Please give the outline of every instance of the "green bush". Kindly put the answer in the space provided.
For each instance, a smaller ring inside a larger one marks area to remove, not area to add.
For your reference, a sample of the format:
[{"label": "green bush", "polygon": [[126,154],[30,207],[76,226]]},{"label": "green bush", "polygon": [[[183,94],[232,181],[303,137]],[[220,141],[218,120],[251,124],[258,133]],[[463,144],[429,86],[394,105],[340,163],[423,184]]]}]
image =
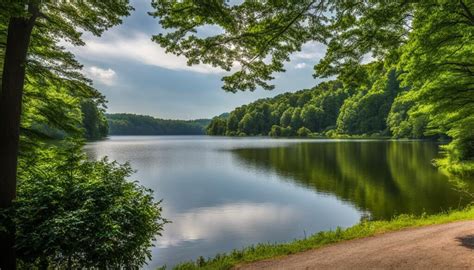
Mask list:
[{"label": "green bush", "polygon": [[40,162],[36,162],[21,172],[18,190],[18,197],[12,209],[1,215],[8,215],[16,227],[16,247],[19,264],[24,269],[39,268],[103,268],[137,268],[143,265],[150,256],[150,248],[156,235],[160,235],[166,221],[161,215],[160,202],[154,202],[152,191],[126,179],[133,172],[128,164],[120,165],[115,162],[109,162],[105,159],[97,162],[86,161],[83,156],[71,156],[62,160],[63,155],[53,155]]}]

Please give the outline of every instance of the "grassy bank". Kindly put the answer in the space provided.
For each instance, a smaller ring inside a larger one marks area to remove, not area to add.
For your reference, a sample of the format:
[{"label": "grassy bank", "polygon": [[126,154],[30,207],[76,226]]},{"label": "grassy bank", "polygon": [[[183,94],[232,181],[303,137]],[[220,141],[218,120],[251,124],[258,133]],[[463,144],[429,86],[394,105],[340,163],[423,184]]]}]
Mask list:
[{"label": "grassy bank", "polygon": [[451,211],[435,215],[424,215],[420,216],[402,215],[395,218],[390,221],[365,221],[346,229],[338,229],[331,231],[321,232],[313,235],[305,239],[297,240],[288,243],[276,244],[260,244],[231,252],[226,254],[218,254],[213,258],[205,259],[201,257],[195,262],[189,262],[178,265],[174,268],[178,270],[199,269],[229,269],[237,264],[249,262],[291,254],[343,241],[371,236],[387,232],[394,231],[406,228],[447,223],[455,221],[474,219],[474,207],[470,207],[462,210]]}]

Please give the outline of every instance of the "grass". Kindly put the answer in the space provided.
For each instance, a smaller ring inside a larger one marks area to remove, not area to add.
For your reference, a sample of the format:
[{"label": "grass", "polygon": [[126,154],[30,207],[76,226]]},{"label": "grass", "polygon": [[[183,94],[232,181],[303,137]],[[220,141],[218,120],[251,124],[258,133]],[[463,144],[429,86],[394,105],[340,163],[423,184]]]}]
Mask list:
[{"label": "grass", "polygon": [[474,207],[471,206],[463,210],[448,211],[440,214],[415,216],[411,215],[401,215],[396,217],[389,221],[364,221],[346,229],[339,228],[335,230],[317,233],[305,239],[297,240],[288,243],[264,244],[260,244],[248,247],[241,250],[235,250],[226,254],[217,254],[215,257],[206,259],[201,256],[196,262],[188,262],[177,265],[173,269],[180,270],[205,269],[229,269],[238,264],[250,262],[282,256],[304,251],[343,241],[372,236],[379,234],[403,229],[430,225],[447,223],[455,221],[474,219]]}]

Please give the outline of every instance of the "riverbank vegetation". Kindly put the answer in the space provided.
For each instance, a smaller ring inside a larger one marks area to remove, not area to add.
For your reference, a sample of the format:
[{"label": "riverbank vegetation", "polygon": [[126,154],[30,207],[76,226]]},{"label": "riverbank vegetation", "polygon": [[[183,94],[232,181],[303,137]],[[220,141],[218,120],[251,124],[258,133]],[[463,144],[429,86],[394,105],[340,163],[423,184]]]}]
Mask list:
[{"label": "riverbank vegetation", "polygon": [[[307,1],[244,2],[238,5],[219,2],[208,4],[185,1],[158,1],[153,3],[162,26],[171,30],[154,36],[154,40],[171,52],[186,56],[192,64],[205,63],[214,65],[230,71],[238,63],[240,68],[223,78],[223,89],[233,92],[241,90],[272,89],[273,72],[285,72],[284,63],[290,60],[291,54],[301,50],[304,44],[319,42],[326,46],[325,56],[316,63],[314,77],[337,79],[324,83],[311,90],[280,96],[272,100],[264,100],[238,108],[226,119],[215,119],[208,130],[209,134],[295,136],[301,127],[305,128],[300,134],[323,131],[327,134],[360,134],[381,133],[398,137],[448,136],[451,142],[443,148],[446,158],[437,163],[450,173],[473,175],[474,161],[474,97],[473,93],[474,31],[474,3],[470,1],[373,1],[365,2],[339,1]],[[194,35],[202,25],[217,25],[221,31],[213,35]]]},{"label": "riverbank vegetation", "polygon": [[108,122],[109,131],[109,135],[201,135],[205,134],[205,128],[212,121],[208,119],[186,120],[172,120],[155,118],[150,116],[131,114],[124,113],[118,114],[106,114],[106,118]]},{"label": "riverbank vegetation", "polygon": [[218,270],[230,269],[235,265],[292,254],[344,241],[372,236],[383,233],[409,228],[447,223],[456,221],[469,220],[474,219],[474,207],[469,207],[463,210],[448,211],[440,214],[415,216],[411,215],[400,215],[388,221],[363,221],[358,224],[346,229],[338,228],[334,230],[317,233],[306,238],[287,243],[273,243],[260,244],[227,253],[218,254],[212,258],[205,258],[201,257],[194,262],[188,262],[177,265],[172,269],[179,270],[203,269]]}]

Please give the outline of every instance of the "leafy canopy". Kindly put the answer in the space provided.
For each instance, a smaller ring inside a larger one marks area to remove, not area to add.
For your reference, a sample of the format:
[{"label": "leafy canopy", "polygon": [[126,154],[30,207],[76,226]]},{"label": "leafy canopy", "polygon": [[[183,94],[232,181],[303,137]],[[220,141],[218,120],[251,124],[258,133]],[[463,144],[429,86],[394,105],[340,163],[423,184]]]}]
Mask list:
[{"label": "leafy canopy", "polygon": [[[223,78],[225,90],[233,92],[240,90],[255,90],[258,85],[266,89],[274,88],[268,82],[272,78],[272,73],[276,71],[280,72],[284,71],[283,62],[288,61],[290,53],[300,50],[304,43],[315,40],[323,42],[327,36],[324,25],[327,19],[324,13],[329,8],[324,1],[293,0],[287,1],[245,1],[240,4],[233,5],[226,1],[160,0],[152,0],[152,6],[156,9],[151,15],[158,18],[163,28],[170,30],[156,35],[152,38],[170,52],[188,57],[188,64],[206,63],[230,71],[234,65],[239,69],[232,74]],[[210,25],[217,26],[219,34],[209,36],[199,33],[202,28]]]}]

